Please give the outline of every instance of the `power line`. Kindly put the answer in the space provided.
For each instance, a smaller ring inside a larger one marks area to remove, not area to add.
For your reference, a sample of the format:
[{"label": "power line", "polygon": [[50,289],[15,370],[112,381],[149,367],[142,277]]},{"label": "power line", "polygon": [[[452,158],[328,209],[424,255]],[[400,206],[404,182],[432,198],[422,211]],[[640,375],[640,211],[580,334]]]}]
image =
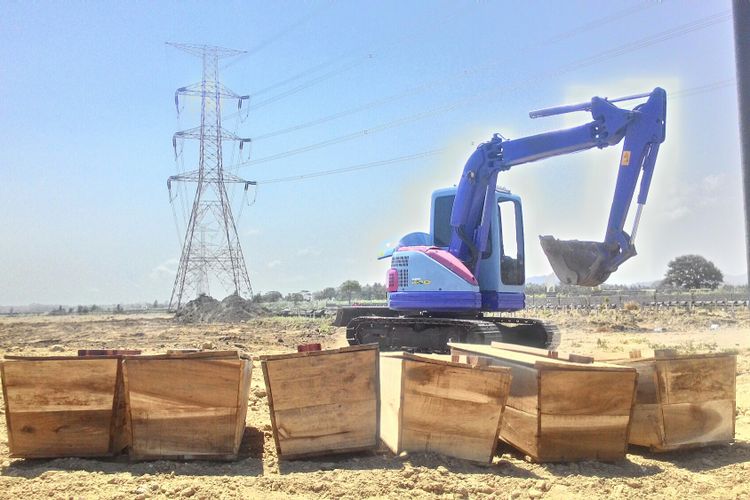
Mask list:
[{"label": "power line", "polygon": [[[552,77],[558,77],[563,74],[589,66],[637,50],[703,29],[727,21],[732,17],[728,10],[722,12],[631,42],[567,64],[551,71],[530,77],[510,88],[506,87],[504,91],[507,92],[526,89],[530,85],[541,80],[547,81]],[[240,163],[240,166],[250,166],[273,161],[320,148],[344,142],[383,131],[436,115],[450,111],[458,107],[479,101],[498,92],[498,88],[491,88],[469,97],[465,97],[436,108],[404,117],[372,127],[283,152]]]},{"label": "power line", "polygon": [[342,73],[350,69],[366,62],[372,58],[371,54],[369,57],[362,59],[355,60],[340,67],[323,74],[313,79],[307,81],[297,86],[275,95],[264,100],[250,105],[249,110],[252,111],[280,100],[310,87],[325,80]]},{"label": "power line", "polygon": [[325,10],[333,5],[333,2],[329,3],[324,3],[319,7],[306,15],[302,16],[296,21],[290,24],[273,35],[257,44],[240,56],[228,62],[220,68],[223,70],[231,66],[258,52],[267,46],[278,40],[309,20],[315,17]]},{"label": "power line", "polygon": [[[302,180],[319,177],[339,174],[409,161],[438,154],[447,151],[449,148],[440,148],[387,159],[358,164],[346,167],[312,172],[311,173],[295,175],[258,181],[257,184],[261,185]],[[711,91],[730,86],[737,82],[733,79],[726,79],[707,84],[677,91],[668,96],[669,99],[688,97]]]},{"label": "power line", "polygon": [[[277,101],[306,89],[314,85],[346,71],[373,58],[373,52],[368,50],[363,54],[359,51],[351,51],[329,61],[312,67],[294,76],[272,85],[252,94],[253,96],[284,85],[323,68],[337,63],[341,60],[345,60],[353,58],[356,60],[346,64],[340,68],[329,72],[299,85],[276,96],[274,96],[254,105],[249,109],[254,109]],[[385,46],[384,50],[388,50],[392,47],[399,47],[411,43],[418,38],[422,34],[412,31],[406,31],[406,34],[395,39]],[[461,8],[457,12],[452,12],[448,15],[444,17],[440,23],[433,21],[430,26],[432,27],[455,22],[457,16],[467,14],[470,10]]]},{"label": "power line", "polygon": [[306,174],[295,175],[259,181],[256,184],[269,184],[301,180],[318,177],[338,174],[367,169],[387,165],[404,162],[431,156],[447,151],[447,148],[440,148],[383,160],[362,163],[342,168],[319,171]]},{"label": "power line", "polygon": [[700,86],[676,91],[670,94],[667,98],[679,98],[688,97],[710,91],[717,90],[723,88],[735,86],[737,82],[735,78],[725,79]]},{"label": "power line", "polygon": [[[318,125],[363,111],[391,103],[404,98],[421,93],[437,86],[459,79],[471,77],[480,72],[499,65],[505,63],[504,59],[462,70],[460,74],[432,80],[384,98],[374,100],[367,103],[300,124],[287,127],[252,137],[255,142]],[[653,2],[645,2],[635,6],[588,22],[572,30],[562,33],[536,45],[531,45],[514,52],[516,55],[527,52],[534,48],[555,43],[560,40],[574,36],[599,27],[604,24],[618,20],[657,4]]]}]

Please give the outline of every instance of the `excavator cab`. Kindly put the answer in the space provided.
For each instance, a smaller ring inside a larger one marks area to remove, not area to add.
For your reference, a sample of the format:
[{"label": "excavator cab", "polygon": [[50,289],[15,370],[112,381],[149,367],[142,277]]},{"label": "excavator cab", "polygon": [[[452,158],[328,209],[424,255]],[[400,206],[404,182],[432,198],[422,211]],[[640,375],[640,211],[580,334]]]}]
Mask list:
[{"label": "excavator cab", "polygon": [[[524,307],[525,262],[522,206],[520,197],[503,188],[495,190],[495,202],[491,210],[492,216],[486,248],[482,254],[477,279],[481,295],[481,309],[485,311],[517,311]],[[448,188],[435,191],[432,196],[431,229],[432,244],[439,248],[447,249],[450,243],[452,231],[450,223],[451,214],[456,195],[456,188]]]}]

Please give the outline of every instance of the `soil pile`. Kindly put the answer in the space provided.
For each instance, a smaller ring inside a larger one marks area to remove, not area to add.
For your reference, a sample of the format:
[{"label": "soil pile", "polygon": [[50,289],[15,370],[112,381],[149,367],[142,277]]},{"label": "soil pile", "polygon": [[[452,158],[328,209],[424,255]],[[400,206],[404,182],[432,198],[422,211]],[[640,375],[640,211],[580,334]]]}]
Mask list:
[{"label": "soil pile", "polygon": [[266,308],[244,299],[235,293],[224,298],[221,302],[207,295],[201,295],[197,298],[189,302],[179,309],[175,315],[177,321],[185,323],[236,323],[271,314]]}]

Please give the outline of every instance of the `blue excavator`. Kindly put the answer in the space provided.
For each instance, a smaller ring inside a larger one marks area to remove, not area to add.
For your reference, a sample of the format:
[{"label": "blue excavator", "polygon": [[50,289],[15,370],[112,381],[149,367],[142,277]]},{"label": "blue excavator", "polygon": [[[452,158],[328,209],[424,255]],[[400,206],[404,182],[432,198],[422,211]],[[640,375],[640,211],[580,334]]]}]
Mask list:
[{"label": "blue excavator", "polygon": [[[391,266],[387,272],[388,308],[350,307],[340,309],[334,324],[346,327],[349,344],[379,343],[381,350],[407,350],[419,352],[445,352],[449,341],[485,343],[495,340],[551,349],[559,345],[559,332],[553,327],[538,320],[485,314],[515,312],[525,308],[525,269],[522,207],[520,197],[497,186],[498,175],[516,166],[548,158],[595,148],[605,148],[623,142],[615,190],[603,242],[556,239],[551,236],[540,236],[540,244],[561,283],[593,287],[602,284],[623,263],[636,254],[634,241],[651,182],[659,147],[665,138],[666,92],[657,87],[652,92],[613,99],[594,97],[589,102],[543,109],[529,113],[531,119],[580,111],[590,112],[592,121],[576,127],[509,140],[497,134],[477,148],[467,161],[457,187],[436,190],[432,196],[430,233],[409,233],[379,258],[391,258]],[[640,184],[633,227],[629,235],[623,228],[640,178]],[[622,109],[614,103],[634,99],[646,99],[632,109]]]}]

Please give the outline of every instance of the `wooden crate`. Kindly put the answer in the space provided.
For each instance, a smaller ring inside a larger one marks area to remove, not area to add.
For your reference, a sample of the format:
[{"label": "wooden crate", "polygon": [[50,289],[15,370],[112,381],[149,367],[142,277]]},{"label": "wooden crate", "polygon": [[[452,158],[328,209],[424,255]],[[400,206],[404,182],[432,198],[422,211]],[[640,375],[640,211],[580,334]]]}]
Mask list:
[{"label": "wooden crate", "polygon": [[629,442],[636,445],[649,447],[653,451],[665,451],[728,443],[734,441],[735,425],[736,377],[736,356],[729,354],[678,355],[670,351],[656,351],[652,357],[643,358],[637,357],[612,362],[635,368],[639,373],[637,393]]},{"label": "wooden crate", "polygon": [[130,454],[132,459],[208,459],[229,460],[236,459],[244,432],[252,366],[251,358],[237,351],[206,351],[200,352],[131,357],[126,357],[123,363],[124,383],[127,407],[130,418]]},{"label": "wooden crate", "polygon": [[406,451],[413,452],[436,452],[446,455],[479,462],[491,462],[497,443],[497,433],[509,391],[511,375],[509,368],[484,368],[450,361],[452,357],[434,355],[428,356],[403,353],[387,353],[380,356],[380,438],[396,454]]},{"label": "wooden crate", "polygon": [[319,455],[367,450],[375,448],[378,443],[378,345],[363,345],[323,351],[312,351],[261,357],[276,449],[279,457],[288,459]]},{"label": "wooden crate", "polygon": [[78,357],[64,356],[42,357],[27,357],[7,356],[0,366],[8,432],[8,441],[11,457],[34,458],[112,456],[128,444],[122,440],[125,418],[121,387],[121,361],[118,356]]},{"label": "wooden crate", "polygon": [[549,353],[515,347],[511,350],[484,345],[450,343],[454,355],[483,356],[488,364],[509,367],[512,374],[511,388],[499,432],[499,437],[539,462],[571,461],[594,459],[609,461],[624,458],[627,450],[630,418],[635,395],[637,374],[634,368],[602,363],[585,363],[566,361]]}]

